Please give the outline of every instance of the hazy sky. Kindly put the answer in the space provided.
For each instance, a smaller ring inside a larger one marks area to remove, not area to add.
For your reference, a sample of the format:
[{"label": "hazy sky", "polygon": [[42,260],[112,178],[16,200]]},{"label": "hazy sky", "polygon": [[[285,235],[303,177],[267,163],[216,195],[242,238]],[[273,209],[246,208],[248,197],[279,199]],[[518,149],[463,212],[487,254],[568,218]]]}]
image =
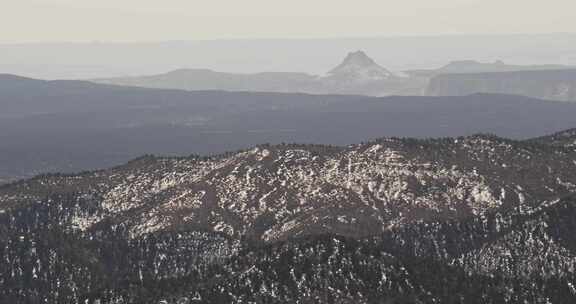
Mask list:
[{"label": "hazy sky", "polygon": [[0,0],[0,42],[61,41],[139,41],[244,38],[333,37],[352,36],[373,36],[472,33],[523,33],[570,32],[576,30],[576,0],[338,0],[15,0]]}]

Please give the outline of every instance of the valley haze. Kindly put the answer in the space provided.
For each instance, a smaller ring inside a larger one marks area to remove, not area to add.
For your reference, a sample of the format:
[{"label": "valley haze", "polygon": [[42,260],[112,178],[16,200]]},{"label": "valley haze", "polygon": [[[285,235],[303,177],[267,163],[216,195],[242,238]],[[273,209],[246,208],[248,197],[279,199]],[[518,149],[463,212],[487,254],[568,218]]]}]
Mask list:
[{"label": "valley haze", "polygon": [[79,81],[47,81],[0,74],[0,104],[4,110],[0,122],[1,157],[0,170],[2,178],[25,177],[41,173],[58,172],[69,172],[114,166],[144,154],[177,155],[224,153],[265,143],[308,143],[345,145],[387,136],[420,138],[469,135],[479,133],[488,133],[520,139],[541,136],[573,127],[576,114],[576,103],[550,101],[510,95],[480,94],[457,97],[396,96],[383,98],[348,95],[313,95],[289,93],[230,92],[218,91],[188,91],[115,86]]}]

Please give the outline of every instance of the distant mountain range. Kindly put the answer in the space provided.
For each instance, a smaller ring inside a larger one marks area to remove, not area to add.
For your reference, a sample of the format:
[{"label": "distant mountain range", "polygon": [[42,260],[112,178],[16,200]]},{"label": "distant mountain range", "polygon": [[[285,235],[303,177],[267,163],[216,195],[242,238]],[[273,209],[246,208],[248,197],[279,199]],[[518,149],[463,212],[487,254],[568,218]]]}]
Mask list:
[{"label": "distant mountain range", "polygon": [[319,76],[302,73],[284,73],[280,72],[272,73],[244,74],[224,73],[201,69],[182,69],[159,75],[91,80],[97,83],[128,86],[169,89],[196,90],[252,91],[259,92],[282,92],[320,94],[354,94],[375,96],[394,95],[418,95],[422,84],[416,83],[411,79],[403,77],[398,77],[379,65],[362,51],[356,51],[348,54],[341,64],[330,71],[324,76]]},{"label": "distant mountain range", "polygon": [[343,55],[352,50],[362,49],[383,66],[392,72],[420,69],[429,69],[454,60],[473,59],[483,62],[492,62],[499,60],[520,65],[530,65],[539,64],[576,65],[576,34],[566,33],[540,34],[486,35],[449,35],[396,37],[358,37],[319,39],[248,39],[193,41],[125,42],[110,42],[100,41],[81,43],[40,43],[0,44],[0,72],[44,79],[88,79],[148,75],[154,75],[182,68],[207,68],[212,70],[244,74],[265,71],[283,72],[288,71],[299,71],[314,75],[323,74],[333,68]]},{"label": "distant mountain range", "polygon": [[345,147],[295,144],[281,145],[261,145],[248,150],[209,157],[143,157],[112,169],[72,175],[46,175],[0,187],[0,303],[84,303],[97,304],[130,303],[304,303],[571,303],[576,301],[576,234],[576,149],[557,140],[576,141],[573,130],[522,142],[489,135],[434,139],[384,138]]},{"label": "distant mountain range", "polygon": [[466,95],[479,93],[513,94],[543,99],[574,102],[576,101],[576,69],[561,69],[557,70],[523,71],[488,73],[446,74],[438,75],[431,79],[426,95],[437,96]]},{"label": "distant mountain range", "polygon": [[576,101],[576,77],[571,67],[559,65],[509,65],[499,61],[492,63],[484,63],[470,60],[466,61],[454,61],[438,69],[430,70],[414,70],[402,72],[396,75],[379,65],[362,51],[356,51],[348,54],[342,63],[323,76],[318,76],[301,73],[273,73],[239,74],[215,72],[210,70],[176,70],[165,74],[146,76],[91,80],[97,83],[152,88],[194,90],[210,90],[325,94],[349,94],[373,96],[388,96],[392,95],[413,96],[437,96],[468,95],[476,93],[489,93],[514,94],[549,100]]},{"label": "distant mountain range", "polygon": [[78,81],[45,81],[0,74],[0,178],[26,177],[44,172],[71,172],[113,166],[143,154],[179,155],[223,153],[264,143],[276,144],[293,142],[344,145],[356,142],[360,138],[375,138],[383,136],[414,137],[420,138],[465,135],[483,132],[518,138],[535,137],[573,127],[576,114],[576,104],[553,102],[514,96],[481,94],[458,97],[394,97],[380,98],[346,95],[317,95],[274,93],[164,90],[104,85]]},{"label": "distant mountain range", "polygon": [[415,76],[425,76],[429,77],[444,74],[482,73],[499,72],[508,72],[531,71],[559,70],[564,69],[570,69],[570,66],[558,65],[513,65],[507,64],[502,61],[498,61],[491,63],[480,62],[472,60],[463,60],[461,61],[453,61],[438,69],[424,70],[416,70],[406,71],[406,73]]}]

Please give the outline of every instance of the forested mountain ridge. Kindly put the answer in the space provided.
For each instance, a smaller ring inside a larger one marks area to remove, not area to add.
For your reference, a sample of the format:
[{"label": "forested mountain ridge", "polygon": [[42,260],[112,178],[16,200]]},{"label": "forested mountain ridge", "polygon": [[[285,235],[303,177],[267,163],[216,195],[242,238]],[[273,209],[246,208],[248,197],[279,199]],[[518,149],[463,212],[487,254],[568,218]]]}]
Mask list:
[{"label": "forested mountain ridge", "polygon": [[572,147],[576,146],[576,129],[570,129],[566,130],[552,134],[552,135],[540,137],[532,140],[533,141],[542,143],[568,147]]},{"label": "forested mountain ridge", "polygon": [[176,158],[145,156],[116,168],[73,175],[45,175],[0,187],[0,286],[0,300],[16,303],[64,302],[79,303],[237,303],[381,303],[518,303],[564,303],[575,296],[576,241],[573,237],[576,183],[576,151],[572,145],[558,145],[553,137],[524,141],[510,140],[491,135],[476,135],[466,137],[433,139],[385,138],[347,147],[315,145],[261,145],[252,149],[210,157],[195,156]]}]

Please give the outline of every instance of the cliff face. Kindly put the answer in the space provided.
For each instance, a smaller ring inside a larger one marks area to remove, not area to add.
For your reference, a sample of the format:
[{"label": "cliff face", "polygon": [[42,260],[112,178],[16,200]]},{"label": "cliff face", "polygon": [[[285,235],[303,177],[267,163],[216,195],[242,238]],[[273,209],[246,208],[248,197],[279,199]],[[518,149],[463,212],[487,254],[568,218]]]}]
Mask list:
[{"label": "cliff face", "polygon": [[546,71],[524,71],[489,73],[449,74],[437,75],[431,79],[427,91],[427,95],[436,96],[469,95],[476,93],[494,93],[520,95],[542,99],[564,101],[576,101],[576,70],[548,70]]}]

